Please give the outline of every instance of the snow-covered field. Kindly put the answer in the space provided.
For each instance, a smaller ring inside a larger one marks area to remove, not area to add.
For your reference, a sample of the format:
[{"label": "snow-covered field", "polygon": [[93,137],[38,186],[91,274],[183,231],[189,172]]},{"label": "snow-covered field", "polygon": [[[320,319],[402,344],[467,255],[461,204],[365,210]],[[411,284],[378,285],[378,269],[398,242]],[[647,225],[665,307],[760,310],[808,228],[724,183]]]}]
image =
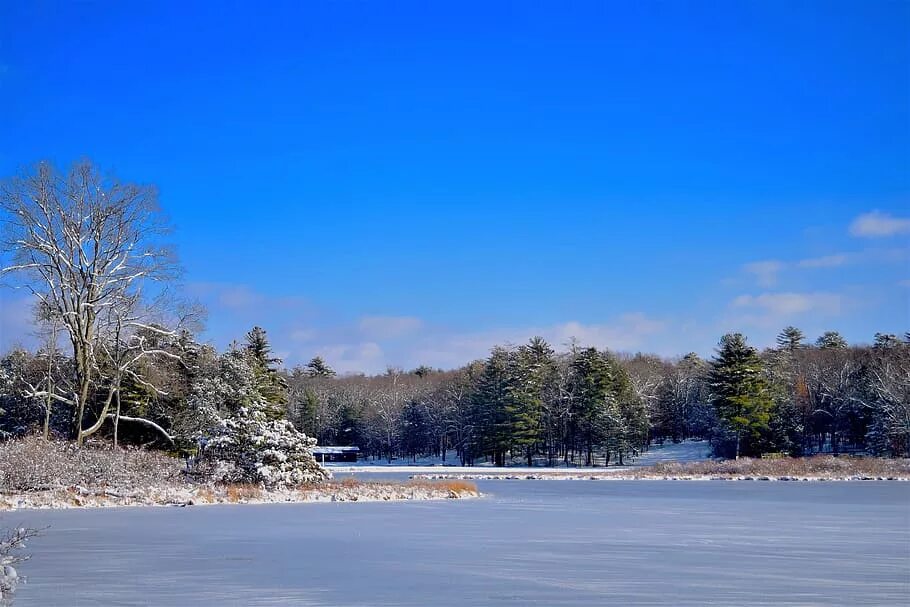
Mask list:
[{"label": "snow-covered field", "polygon": [[130,508],[103,510],[21,511],[2,515],[0,524],[49,527],[28,545],[33,558],[19,568],[29,578],[17,597],[16,607],[76,607],[106,605],[174,607],[211,606],[342,605],[456,606],[473,605],[708,605],[903,605],[910,592],[910,483],[795,483],[535,482],[479,481],[486,499],[443,502],[237,506],[210,508]]},{"label": "snow-covered field", "polygon": [[356,465],[344,464],[325,464],[333,473],[356,473],[391,471],[416,474],[479,475],[491,476],[508,475],[525,475],[545,472],[554,475],[563,474],[576,477],[580,473],[608,473],[629,470],[662,462],[679,462],[683,463],[709,460],[710,447],[707,441],[685,441],[678,444],[666,443],[662,446],[655,445],[648,451],[630,461],[626,460],[626,466],[618,466],[612,465],[608,468],[580,468],[575,466],[539,467],[514,466],[500,467],[484,464],[466,467],[459,466],[454,454],[450,454],[449,461],[444,463],[439,459],[418,459],[416,464],[411,460],[396,460],[391,463],[381,460],[360,462]]}]

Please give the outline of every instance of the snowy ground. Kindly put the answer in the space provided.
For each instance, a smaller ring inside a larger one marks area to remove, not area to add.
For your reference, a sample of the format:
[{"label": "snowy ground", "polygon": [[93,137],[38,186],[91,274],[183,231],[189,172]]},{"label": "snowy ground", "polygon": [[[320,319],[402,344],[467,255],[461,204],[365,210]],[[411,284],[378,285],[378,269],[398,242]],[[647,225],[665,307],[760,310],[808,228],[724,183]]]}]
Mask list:
[{"label": "snowy ground", "polygon": [[629,470],[662,462],[677,462],[684,463],[702,461],[709,459],[710,447],[707,441],[685,441],[678,444],[666,443],[662,446],[655,445],[647,452],[631,461],[626,460],[627,466],[611,466],[607,468],[551,467],[533,467],[519,466],[497,467],[487,464],[480,464],[470,467],[457,466],[458,461],[452,452],[446,464],[437,458],[418,458],[416,464],[411,460],[395,460],[390,464],[382,460],[361,462],[355,465],[345,464],[325,464],[333,473],[357,473],[390,471],[417,474],[486,475],[513,475],[546,473],[555,475],[562,474],[573,476],[592,473],[607,474]]}]

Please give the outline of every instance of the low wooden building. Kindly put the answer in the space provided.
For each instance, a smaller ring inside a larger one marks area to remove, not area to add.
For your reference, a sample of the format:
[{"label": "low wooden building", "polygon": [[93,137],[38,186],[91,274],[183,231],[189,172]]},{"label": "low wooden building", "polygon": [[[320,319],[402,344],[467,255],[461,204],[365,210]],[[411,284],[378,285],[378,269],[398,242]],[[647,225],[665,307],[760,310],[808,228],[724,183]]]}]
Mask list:
[{"label": "low wooden building", "polygon": [[313,454],[318,462],[322,463],[341,462],[356,463],[360,451],[358,447],[354,446],[316,446],[313,450]]}]

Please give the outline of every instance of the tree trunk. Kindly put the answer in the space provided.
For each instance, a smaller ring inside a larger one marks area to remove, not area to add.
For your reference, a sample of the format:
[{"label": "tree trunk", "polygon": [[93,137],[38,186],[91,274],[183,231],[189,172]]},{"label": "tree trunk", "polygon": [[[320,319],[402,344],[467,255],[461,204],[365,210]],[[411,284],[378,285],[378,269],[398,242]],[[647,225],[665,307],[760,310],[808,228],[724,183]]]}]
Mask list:
[{"label": "tree trunk", "polygon": [[45,415],[43,427],[43,439],[47,442],[49,439],[49,429],[51,414],[52,401],[51,394],[53,390],[53,384],[49,381],[48,393],[45,404]]},{"label": "tree trunk", "polygon": [[105,420],[110,417],[108,413],[113,399],[114,393],[119,391],[119,377],[117,383],[109,388],[108,394],[99,417],[93,425],[86,429],[82,430],[80,421],[80,427],[77,441],[77,445],[81,446],[86,438],[97,432],[102,426]]},{"label": "tree trunk", "polygon": [[113,443],[113,448],[116,450],[118,446],[118,436],[121,407],[120,391],[118,389],[115,395],[116,403],[116,407],[114,420]]},{"label": "tree trunk", "polygon": [[[85,405],[88,400],[91,384],[91,361],[85,345],[92,343],[93,335],[91,330],[94,320],[91,315],[85,320],[89,329],[84,336],[80,334],[78,340],[75,336],[72,339],[77,368],[78,388],[78,401],[75,408],[73,429],[77,447],[82,447],[84,436],[82,426],[85,409]],[[79,343],[80,339],[84,339],[84,343]]]}]

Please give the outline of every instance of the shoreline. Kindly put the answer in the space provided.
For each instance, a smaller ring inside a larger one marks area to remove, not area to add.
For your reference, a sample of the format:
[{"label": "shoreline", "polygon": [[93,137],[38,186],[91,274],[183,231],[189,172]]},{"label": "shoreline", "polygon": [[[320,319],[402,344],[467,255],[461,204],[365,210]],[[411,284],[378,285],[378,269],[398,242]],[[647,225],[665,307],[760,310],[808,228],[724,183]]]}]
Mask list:
[{"label": "shoreline", "polygon": [[[649,465],[631,465],[606,468],[581,468],[565,469],[516,467],[512,468],[474,468],[470,467],[428,468],[414,467],[400,472],[412,472],[411,478],[426,480],[677,480],[799,481],[910,481],[910,459],[895,459],[821,455],[798,458],[781,457],[764,459],[744,458],[733,460],[712,460],[681,462],[660,462]],[[377,470],[364,471],[360,473],[373,472]]]},{"label": "shoreline", "polygon": [[551,474],[547,473],[529,474],[416,474],[410,478],[417,480],[507,480],[555,481],[696,481],[759,482],[909,482],[910,478],[893,476],[882,477],[854,475],[837,477],[788,475],[772,476],[694,475],[630,475],[618,471],[613,473],[608,472],[581,474]]},{"label": "shoreline", "polygon": [[75,486],[36,491],[0,494],[0,512],[16,512],[28,510],[59,510],[66,509],[205,506],[248,504],[372,502],[413,501],[438,501],[454,499],[476,499],[482,495],[473,483],[452,479],[415,479],[409,482],[331,481],[323,485],[293,489],[267,490],[254,485],[202,486],[161,486],[132,490]]}]

